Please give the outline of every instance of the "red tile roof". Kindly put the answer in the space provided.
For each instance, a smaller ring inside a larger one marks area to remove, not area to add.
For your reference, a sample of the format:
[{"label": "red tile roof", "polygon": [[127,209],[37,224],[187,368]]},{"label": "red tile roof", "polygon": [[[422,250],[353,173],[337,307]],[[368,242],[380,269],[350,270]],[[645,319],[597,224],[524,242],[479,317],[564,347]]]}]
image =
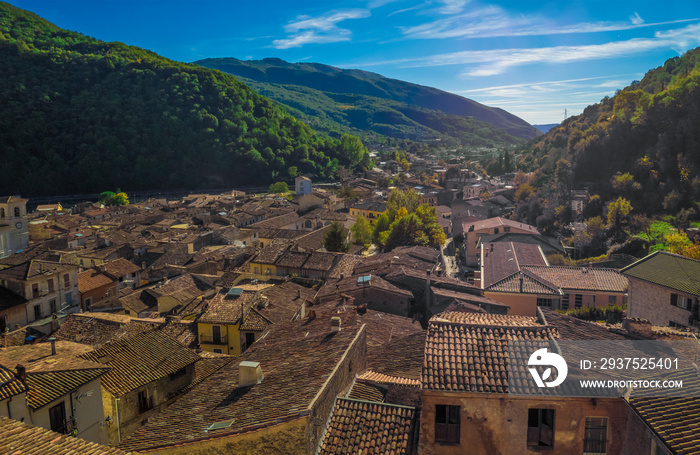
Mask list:
[{"label": "red tile roof", "polygon": [[0,416],[0,453],[16,455],[126,455],[130,454],[119,449],[98,444],[67,435],[63,435],[41,428]]},{"label": "red tile roof", "polygon": [[197,361],[199,357],[191,351],[166,335],[156,331],[149,331],[116,341],[97,350],[81,355],[80,358],[107,365],[113,370],[102,378],[103,387],[116,396],[121,396],[137,388],[169,375]]},{"label": "red tile roof", "polygon": [[626,292],[628,285],[628,279],[616,269],[602,268],[575,267],[557,266],[523,266],[524,269],[564,290],[606,291],[613,292]]},{"label": "red tile roof", "polygon": [[319,451],[319,455],[358,454],[392,454],[399,455],[411,453],[415,443],[416,409],[411,407],[342,398],[337,398],[336,403]]},{"label": "red tile roof", "polygon": [[700,453],[700,439],[697,435],[700,431],[700,397],[685,397],[681,398],[629,398],[629,405],[652,430],[663,439],[674,454],[683,455],[696,454]]},{"label": "red tile roof", "polygon": [[[551,328],[538,324],[534,318],[472,313],[450,313],[430,321],[426,341],[425,354],[421,380],[423,389],[471,392],[508,393],[508,341],[545,341],[554,339],[556,332]],[[461,322],[449,322],[457,319]]]},{"label": "red tile roof", "polygon": [[115,284],[114,280],[96,269],[90,269],[78,274],[78,279],[79,289],[82,294],[102,287]]},{"label": "red tile roof", "polygon": [[21,380],[17,378],[14,372],[0,364],[0,401],[27,391],[27,387]]},{"label": "red tile roof", "polygon": [[[123,448],[131,450],[144,450],[193,442],[205,438],[239,434],[307,416],[314,399],[333,372],[335,367],[352,343],[363,342],[364,332],[356,328],[347,328],[329,337],[330,329],[321,333],[311,332],[301,322],[274,324],[271,330],[277,330],[264,336],[234,362],[219,370],[170,406],[166,408],[122,443]],[[238,387],[238,368],[241,361],[260,362],[264,377],[260,383],[245,387]],[[232,424],[228,428],[209,431],[204,431],[213,423],[232,419]]]}]

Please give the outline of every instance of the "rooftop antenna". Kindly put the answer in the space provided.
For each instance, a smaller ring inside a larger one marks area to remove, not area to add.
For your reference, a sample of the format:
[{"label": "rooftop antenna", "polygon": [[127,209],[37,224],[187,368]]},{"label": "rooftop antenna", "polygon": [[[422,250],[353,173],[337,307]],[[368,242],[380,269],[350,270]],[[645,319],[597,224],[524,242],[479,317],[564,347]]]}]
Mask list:
[{"label": "rooftop antenna", "polygon": [[568,116],[568,111],[565,107],[564,115],[564,119],[565,121]]}]

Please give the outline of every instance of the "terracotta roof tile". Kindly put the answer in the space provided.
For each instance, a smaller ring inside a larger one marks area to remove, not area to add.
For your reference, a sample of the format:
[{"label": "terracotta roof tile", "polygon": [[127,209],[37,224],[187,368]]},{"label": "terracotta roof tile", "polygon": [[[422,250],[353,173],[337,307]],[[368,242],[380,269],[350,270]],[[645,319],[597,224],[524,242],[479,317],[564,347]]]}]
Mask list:
[{"label": "terracotta roof tile", "polygon": [[0,416],[0,452],[8,454],[39,455],[126,455],[130,454],[119,449],[86,441],[82,439],[66,435],[62,435],[42,428],[36,427]]},{"label": "terracotta roof tile", "polygon": [[112,371],[102,378],[103,387],[116,396],[121,396],[141,386],[171,374],[197,361],[198,356],[166,335],[156,331],[149,331],[116,341],[99,349],[82,355],[81,358],[95,362],[102,363],[111,367]]},{"label": "terracotta roof tile", "polygon": [[524,266],[523,269],[529,271],[560,288],[564,289],[595,291],[626,292],[628,285],[628,279],[616,269],[602,268],[575,267],[555,266]]},{"label": "terracotta roof tile", "polygon": [[415,408],[403,406],[342,398],[337,398],[336,403],[319,451],[319,455],[355,454],[359,453],[376,454],[393,454],[398,455],[411,453],[415,442],[415,427],[417,414]]},{"label": "terracotta roof tile", "polygon": [[534,275],[526,270],[521,270],[496,282],[485,288],[485,291],[515,293],[537,294],[552,295],[561,295],[559,288],[540,277]]},{"label": "terracotta roof tile", "polygon": [[[508,341],[545,341],[554,339],[557,333],[554,329],[538,324],[534,318],[498,315],[487,315],[476,313],[448,313],[430,321],[426,341],[424,361],[421,380],[423,389],[434,390],[446,390],[470,392],[508,393]],[[462,322],[450,322],[457,319]]]},{"label": "terracotta roof tile", "polygon": [[[322,387],[352,342],[363,335],[358,328],[347,328],[329,337],[329,329],[320,334],[309,333],[308,327],[301,322],[274,324],[271,330],[235,361],[219,370],[170,406],[166,408],[122,443],[123,448],[131,450],[146,450],[186,443],[197,439],[237,434],[306,416],[313,399]],[[264,377],[260,383],[245,387],[238,387],[238,368],[241,361],[260,362]],[[232,425],[228,428],[204,432],[212,423],[233,419]]]},{"label": "terracotta roof tile", "polygon": [[700,430],[700,397],[685,397],[681,398],[629,398],[629,404],[653,431],[659,435],[675,454],[683,455],[700,453],[700,440],[697,435]]},{"label": "terracotta roof tile", "polygon": [[315,295],[316,291],[289,281],[266,289],[261,292],[262,302],[267,302],[267,305],[259,305],[255,308],[267,318],[276,323],[290,321],[299,311],[304,301],[311,302]]},{"label": "terracotta roof tile", "polygon": [[79,291],[82,293],[88,292],[104,286],[115,284],[115,281],[100,271],[95,269],[90,269],[78,274]]},{"label": "terracotta roof tile", "polygon": [[134,273],[139,272],[142,268],[124,258],[120,258],[115,260],[105,263],[105,272],[115,277],[122,277]]},{"label": "terracotta roof tile", "polygon": [[250,308],[246,314],[243,323],[240,328],[241,331],[264,331],[272,322],[264,316],[258,312],[255,308]]},{"label": "terracotta roof tile", "polygon": [[392,376],[380,373],[373,371],[369,370],[364,373],[358,376],[358,379],[367,381],[371,381],[376,383],[393,384],[411,386],[420,387],[420,381],[415,379],[411,379],[405,378],[398,376]]},{"label": "terracotta roof tile", "polygon": [[0,364],[0,401],[27,391],[27,387],[21,380],[17,378],[14,372]]},{"label": "terracotta roof tile", "polygon": [[27,393],[27,404],[35,410],[46,405],[78,388],[79,387],[92,381],[109,372],[110,368],[95,367],[91,369],[58,371],[27,373],[27,384],[29,389]]},{"label": "terracotta roof tile", "polygon": [[387,390],[383,387],[373,384],[357,380],[353,385],[347,397],[353,399],[380,402],[384,402]]}]

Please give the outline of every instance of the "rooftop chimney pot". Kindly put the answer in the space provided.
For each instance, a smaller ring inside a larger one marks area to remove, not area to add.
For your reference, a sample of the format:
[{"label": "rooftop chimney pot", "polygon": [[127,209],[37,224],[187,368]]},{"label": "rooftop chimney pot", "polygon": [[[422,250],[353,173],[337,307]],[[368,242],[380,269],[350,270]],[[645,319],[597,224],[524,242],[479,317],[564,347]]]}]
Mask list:
[{"label": "rooftop chimney pot", "polygon": [[239,365],[239,387],[244,387],[254,385],[260,383],[264,378],[262,370],[259,362],[247,361],[242,361]]},{"label": "rooftop chimney pot", "polygon": [[331,318],[331,332],[337,332],[341,331],[341,326],[342,322],[340,317],[336,316]]}]

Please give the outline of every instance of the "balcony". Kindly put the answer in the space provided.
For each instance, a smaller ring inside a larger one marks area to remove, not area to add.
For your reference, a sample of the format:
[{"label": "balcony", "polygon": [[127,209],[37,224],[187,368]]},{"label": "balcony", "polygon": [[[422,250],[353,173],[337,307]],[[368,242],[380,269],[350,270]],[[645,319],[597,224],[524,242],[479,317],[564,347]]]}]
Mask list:
[{"label": "balcony", "polygon": [[203,344],[226,345],[227,345],[227,336],[223,335],[222,336],[218,336],[200,335],[200,343]]}]

